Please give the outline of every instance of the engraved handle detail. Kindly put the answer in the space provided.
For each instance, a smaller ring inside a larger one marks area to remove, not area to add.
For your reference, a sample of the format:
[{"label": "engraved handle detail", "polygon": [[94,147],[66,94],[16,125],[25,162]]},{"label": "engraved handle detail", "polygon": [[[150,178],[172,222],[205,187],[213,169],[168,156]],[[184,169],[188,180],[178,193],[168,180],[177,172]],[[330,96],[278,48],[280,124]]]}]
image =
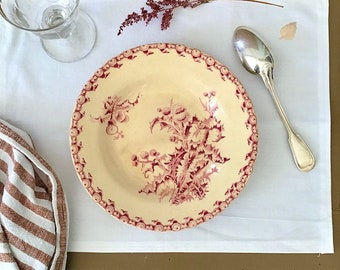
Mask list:
[{"label": "engraved handle detail", "polygon": [[309,171],[313,169],[315,164],[315,160],[313,155],[310,149],[299,135],[294,133],[289,134],[289,138],[288,139],[294,158],[294,160],[297,166],[301,171],[305,172]]}]

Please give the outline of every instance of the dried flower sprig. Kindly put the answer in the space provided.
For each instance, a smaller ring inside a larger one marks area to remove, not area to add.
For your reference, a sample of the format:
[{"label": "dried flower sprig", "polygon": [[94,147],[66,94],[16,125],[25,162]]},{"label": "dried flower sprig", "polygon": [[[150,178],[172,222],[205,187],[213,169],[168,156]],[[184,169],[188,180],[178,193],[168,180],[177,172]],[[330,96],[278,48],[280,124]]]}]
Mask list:
[{"label": "dried flower sprig", "polygon": [[[144,21],[148,25],[152,19],[158,18],[160,13],[162,18],[161,23],[161,30],[164,30],[168,28],[173,17],[173,13],[175,9],[179,7],[186,8],[194,8],[202,4],[203,4],[217,0],[147,0],[145,4],[149,7],[148,9],[144,7],[140,8],[140,13],[134,12],[128,15],[122,23],[119,28],[117,35],[120,35],[123,31],[125,27],[130,26],[139,22]],[[258,3],[276,6],[279,7],[284,7],[273,3],[255,0],[237,0],[240,1],[253,2]]]}]

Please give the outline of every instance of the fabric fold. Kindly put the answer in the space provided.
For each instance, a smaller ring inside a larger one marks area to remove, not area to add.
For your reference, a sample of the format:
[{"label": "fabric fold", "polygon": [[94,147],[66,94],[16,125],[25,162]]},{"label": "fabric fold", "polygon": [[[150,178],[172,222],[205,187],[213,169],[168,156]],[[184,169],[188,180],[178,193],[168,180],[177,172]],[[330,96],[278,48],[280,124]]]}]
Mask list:
[{"label": "fabric fold", "polygon": [[34,148],[32,141],[27,134],[4,121],[0,120],[0,246],[0,269],[50,269],[57,270],[66,268],[68,229],[68,212],[66,198],[61,183],[53,170]]}]

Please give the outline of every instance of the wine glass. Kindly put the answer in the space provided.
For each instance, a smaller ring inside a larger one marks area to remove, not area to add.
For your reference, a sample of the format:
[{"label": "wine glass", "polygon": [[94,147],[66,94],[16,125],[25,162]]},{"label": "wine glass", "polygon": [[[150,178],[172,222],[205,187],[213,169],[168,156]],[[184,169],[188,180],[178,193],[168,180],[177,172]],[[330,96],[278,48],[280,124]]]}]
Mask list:
[{"label": "wine glass", "polygon": [[79,9],[79,0],[0,0],[0,13],[6,21],[18,28],[24,30],[31,32],[39,36],[43,47],[48,54],[53,58],[62,62],[70,62],[79,60],[86,56],[93,48],[96,38],[96,28],[91,18],[85,13]]}]

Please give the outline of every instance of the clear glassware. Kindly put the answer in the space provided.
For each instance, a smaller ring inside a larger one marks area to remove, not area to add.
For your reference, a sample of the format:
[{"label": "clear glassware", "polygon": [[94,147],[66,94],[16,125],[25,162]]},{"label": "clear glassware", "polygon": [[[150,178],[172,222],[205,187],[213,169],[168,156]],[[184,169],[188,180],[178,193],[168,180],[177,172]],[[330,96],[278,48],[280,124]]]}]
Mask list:
[{"label": "clear glassware", "polygon": [[53,58],[62,62],[70,62],[79,60],[86,56],[93,48],[96,38],[96,30],[95,25],[91,18],[85,13],[79,9],[79,0],[0,0],[0,13],[6,21],[18,28],[24,30],[31,32],[40,37],[42,45],[46,52]]}]

